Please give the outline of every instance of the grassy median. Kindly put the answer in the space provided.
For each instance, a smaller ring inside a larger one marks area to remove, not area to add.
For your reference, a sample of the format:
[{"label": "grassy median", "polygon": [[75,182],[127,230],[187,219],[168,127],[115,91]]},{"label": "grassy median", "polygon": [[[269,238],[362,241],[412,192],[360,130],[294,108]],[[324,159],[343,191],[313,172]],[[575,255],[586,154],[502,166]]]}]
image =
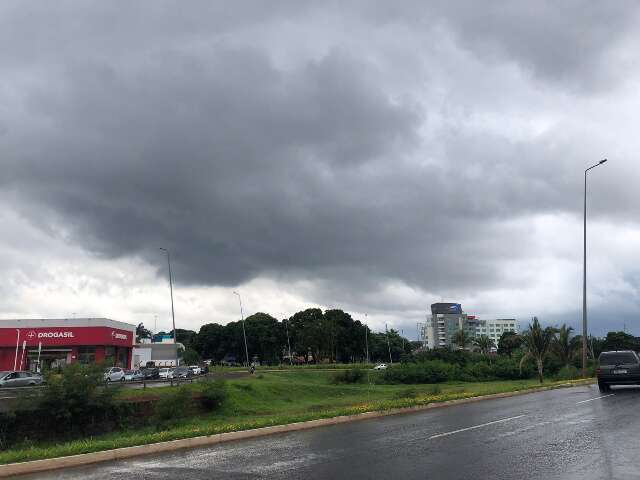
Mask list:
[{"label": "grassy median", "polygon": [[[102,436],[54,444],[25,444],[0,452],[0,464],[64,456],[212,434],[222,433],[344,415],[414,406],[484,395],[530,389],[540,386],[536,380],[477,382],[472,383],[452,382],[433,385],[382,385],[368,382],[357,384],[335,384],[331,382],[333,373],[329,372],[297,371],[260,373],[252,377],[226,381],[228,396],[223,406],[216,412],[178,420],[160,429],[156,426],[120,431]],[[122,400],[133,400],[148,397],[156,398],[171,394],[172,387],[144,390],[121,390],[117,396]],[[196,395],[202,386],[196,382],[185,387]],[[571,382],[546,382],[544,386],[563,386]],[[367,373],[373,377],[374,372]]]}]

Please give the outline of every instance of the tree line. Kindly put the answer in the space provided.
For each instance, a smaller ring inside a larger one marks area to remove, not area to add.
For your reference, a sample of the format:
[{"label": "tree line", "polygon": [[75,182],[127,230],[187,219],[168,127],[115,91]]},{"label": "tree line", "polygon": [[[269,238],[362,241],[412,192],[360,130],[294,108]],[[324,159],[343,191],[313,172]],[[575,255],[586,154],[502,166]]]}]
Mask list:
[{"label": "tree line", "polygon": [[[298,312],[287,319],[279,320],[267,313],[259,312],[246,318],[244,323],[249,361],[258,361],[264,364],[337,362],[341,363],[364,362],[367,358],[367,343],[370,362],[398,362],[404,354],[409,354],[417,342],[411,342],[394,329],[383,332],[373,332],[369,327],[342,310],[338,309],[322,310],[318,308],[311,308]],[[176,329],[177,342],[185,344],[184,361],[190,363],[200,360],[211,360],[215,362],[245,363],[245,351],[242,320],[225,324],[209,323],[202,326],[198,331]],[[141,323],[137,330],[138,338],[150,338],[151,334]]]},{"label": "tree line", "polygon": [[[497,354],[511,358],[515,356],[519,359],[520,370],[525,362],[533,361],[541,383],[545,370],[556,373],[561,369],[577,371],[582,365],[582,335],[572,335],[573,328],[564,324],[559,328],[550,326],[543,328],[536,316],[526,330],[520,334],[513,332],[504,332],[500,338],[497,347],[488,336],[484,335],[473,338],[464,330],[457,331],[453,337],[453,343],[463,350],[469,349],[474,350],[488,357],[489,353],[497,349]],[[587,340],[587,356],[590,370],[594,368],[595,362],[601,352],[611,350],[629,350],[640,351],[640,339],[624,332],[608,332],[605,338],[601,338],[589,336]]]}]

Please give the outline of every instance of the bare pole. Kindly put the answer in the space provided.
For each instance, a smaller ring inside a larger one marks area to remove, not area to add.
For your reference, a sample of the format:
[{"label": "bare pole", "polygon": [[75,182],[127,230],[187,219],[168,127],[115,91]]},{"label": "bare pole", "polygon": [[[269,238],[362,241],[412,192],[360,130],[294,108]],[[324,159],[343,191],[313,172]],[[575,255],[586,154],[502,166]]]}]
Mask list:
[{"label": "bare pole", "polygon": [[291,349],[290,345],[290,341],[288,329],[288,319],[285,318],[284,320],[286,329],[287,340],[288,348],[288,352],[290,363],[291,366],[292,364]]},{"label": "bare pole", "polygon": [[249,367],[248,354],[247,339],[246,338],[245,323],[244,319],[242,302],[240,294],[238,292],[234,291],[233,293],[238,296],[240,306],[240,310],[242,323],[243,336],[244,340],[245,354],[246,365],[248,369]]},{"label": "bare pole", "polygon": [[607,160],[606,158],[588,168],[584,172],[584,206],[583,210],[584,214],[583,221],[583,308],[582,343],[582,376],[586,378],[587,362],[587,279],[587,236],[586,232],[587,226],[587,173],[592,169],[605,163]]},{"label": "bare pole", "polygon": [[387,325],[385,322],[385,327],[387,344],[388,348],[389,358],[391,364],[393,363],[391,355],[390,344],[389,339],[389,335]]},{"label": "bare pole", "polygon": [[161,247],[159,249],[165,252],[167,256],[168,267],[169,273],[170,295],[171,299],[172,319],[173,332],[175,351],[175,361],[176,369],[179,365],[178,354],[178,349],[177,336],[175,324],[175,316],[173,296],[172,281],[172,273],[170,257],[170,253],[168,249]]},{"label": "bare pole", "polygon": [[365,333],[366,353],[366,360],[367,364],[370,363],[369,354],[368,334],[368,320],[367,313],[365,313]]}]

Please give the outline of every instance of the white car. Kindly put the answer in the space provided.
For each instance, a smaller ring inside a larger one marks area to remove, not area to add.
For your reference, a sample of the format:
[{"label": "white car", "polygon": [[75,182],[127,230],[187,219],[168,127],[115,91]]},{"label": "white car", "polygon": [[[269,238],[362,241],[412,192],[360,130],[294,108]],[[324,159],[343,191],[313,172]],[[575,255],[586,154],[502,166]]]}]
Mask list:
[{"label": "white car", "polygon": [[385,370],[387,369],[387,365],[383,363],[381,363],[374,367],[374,370]]},{"label": "white car", "polygon": [[191,371],[193,375],[199,375],[203,372],[202,371],[201,367],[194,365],[195,366],[190,366],[188,367]]},{"label": "white car", "polygon": [[104,380],[107,382],[113,382],[117,381],[124,382],[125,380],[125,373],[123,369],[119,367],[113,367],[106,370],[104,374]]},{"label": "white car", "polygon": [[172,370],[171,368],[160,368],[159,371],[159,378],[166,379],[167,379],[171,378],[171,374]]}]

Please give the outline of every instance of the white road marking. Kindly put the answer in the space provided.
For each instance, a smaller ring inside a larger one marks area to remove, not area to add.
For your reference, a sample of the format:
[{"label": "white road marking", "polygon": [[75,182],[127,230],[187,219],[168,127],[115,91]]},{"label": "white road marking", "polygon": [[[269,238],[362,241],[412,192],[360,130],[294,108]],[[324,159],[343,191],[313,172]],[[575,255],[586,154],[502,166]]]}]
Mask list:
[{"label": "white road marking", "polygon": [[585,403],[604,398],[614,395],[616,394],[614,393],[610,393],[612,394],[605,395],[598,397],[593,398],[577,402],[576,405],[579,404]]},{"label": "white road marking", "polygon": [[451,435],[488,426],[500,423],[502,423],[521,418],[525,416],[524,414],[516,416],[502,419],[482,424],[453,431],[437,434],[430,437],[429,436],[429,440],[442,437]]}]

